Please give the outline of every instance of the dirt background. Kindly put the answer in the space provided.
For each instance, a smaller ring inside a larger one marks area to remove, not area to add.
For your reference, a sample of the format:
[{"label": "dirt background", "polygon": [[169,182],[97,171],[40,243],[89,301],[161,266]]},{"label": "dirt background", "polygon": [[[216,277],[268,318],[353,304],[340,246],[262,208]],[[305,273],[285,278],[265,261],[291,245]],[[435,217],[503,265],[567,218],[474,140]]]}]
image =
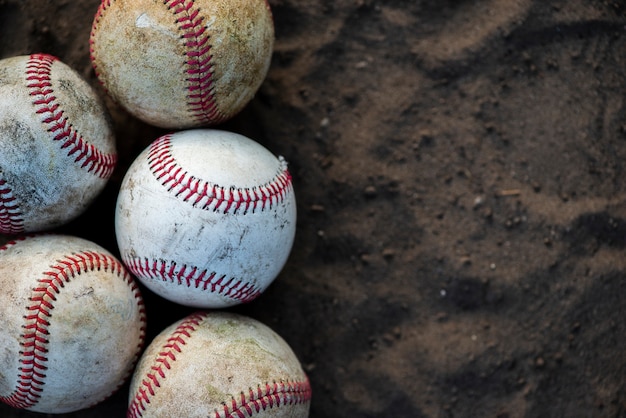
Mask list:
[{"label": "dirt background", "polygon": [[[287,266],[267,292],[251,304],[232,309],[265,322],[286,339],[301,360],[313,387],[311,417],[626,417],[626,179],[626,1],[575,0],[272,0],[277,39],[270,73],[255,99],[240,115],[220,127],[245,134],[289,160],[298,202],[297,238]],[[57,55],[99,89],[89,61],[88,38],[98,0],[0,0],[0,57],[42,52]],[[60,230],[90,239],[116,253],[113,223],[115,197],[126,168],[143,148],[164,132],[135,120],[107,100],[116,128],[120,163],[109,185],[88,213]],[[148,311],[148,338],[190,311],[144,292]],[[124,417],[127,394],[127,387],[99,406],[66,417]],[[1,407],[0,417],[42,416]]]}]

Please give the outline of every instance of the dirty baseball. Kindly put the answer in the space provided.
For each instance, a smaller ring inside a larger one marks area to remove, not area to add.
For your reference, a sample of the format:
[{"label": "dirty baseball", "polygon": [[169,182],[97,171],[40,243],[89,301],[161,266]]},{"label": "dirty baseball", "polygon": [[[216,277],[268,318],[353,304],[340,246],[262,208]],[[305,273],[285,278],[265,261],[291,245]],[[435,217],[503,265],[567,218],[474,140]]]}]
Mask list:
[{"label": "dirty baseball", "polygon": [[98,245],[80,238],[62,235],[42,235],[17,239],[0,248],[0,285],[3,291],[0,297],[0,316],[3,320],[0,332],[0,400],[16,408],[51,414],[70,412],[90,407],[109,397],[129,378],[144,342],[145,316],[143,301],[136,282],[117,259]]},{"label": "dirty baseball", "polygon": [[266,0],[167,0],[163,1],[143,0],[108,0],[102,2],[94,18],[90,40],[90,52],[92,64],[101,83],[114,100],[136,117],[152,125],[167,128],[191,128],[218,124],[237,114],[254,97],[268,71],[274,43],[274,26],[270,7]]},{"label": "dirty baseball", "polygon": [[213,129],[197,129],[165,135],[154,142],[135,159],[124,177],[118,197],[115,216],[116,237],[123,262],[148,288],[165,298],[184,305],[208,308],[221,308],[253,300],[261,294],[279,274],[288,257],[294,240],[296,223],[296,205],[291,176],[284,159],[276,156],[255,141],[239,134]]},{"label": "dirty baseball", "polygon": [[92,87],[71,68],[54,57],[46,54],[34,54],[3,59],[0,63],[0,144],[2,148],[0,155],[0,233],[13,234],[46,230],[68,223],[84,212],[105,186],[115,167],[117,159],[114,136],[106,110]]},{"label": "dirty baseball", "polygon": [[169,417],[204,418],[209,416],[218,418],[251,416],[269,418],[304,418],[308,416],[311,397],[311,390],[309,381],[292,349],[280,336],[261,322],[241,315],[216,311],[194,313],[166,328],[152,341],[140,359],[131,381],[128,418]]}]

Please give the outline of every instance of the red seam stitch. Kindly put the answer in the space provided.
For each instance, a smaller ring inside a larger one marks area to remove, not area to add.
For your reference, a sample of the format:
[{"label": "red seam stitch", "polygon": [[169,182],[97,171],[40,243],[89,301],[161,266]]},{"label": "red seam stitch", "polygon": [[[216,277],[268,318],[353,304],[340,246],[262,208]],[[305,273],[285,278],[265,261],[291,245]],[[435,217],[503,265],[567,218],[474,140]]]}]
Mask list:
[{"label": "red seam stitch", "polygon": [[[312,391],[308,378],[302,381],[275,381],[257,385],[257,389],[250,388],[246,391],[241,391],[239,400],[233,397],[228,401],[222,401],[222,410],[215,409],[214,418],[242,418],[272,408],[281,406],[303,404],[311,401]],[[150,367],[150,371],[142,381],[127,412],[127,418],[135,418],[142,417],[144,412],[151,401],[150,397],[156,395],[156,389],[161,386],[160,381],[166,379],[166,371],[171,369],[170,361],[176,361],[176,354],[181,353],[191,335],[208,314],[204,312],[198,312],[186,317],[171,334],[162,347],[158,356]]]},{"label": "red seam stitch", "polygon": [[[24,232],[24,220],[17,199],[14,195],[11,187],[8,182],[0,177],[0,233],[11,234],[18,234]],[[2,174],[0,170],[0,175]]]},{"label": "red seam stitch", "polygon": [[182,32],[181,38],[186,49],[185,59],[188,87],[188,100],[187,107],[193,118],[200,124],[214,124],[222,122],[228,118],[218,109],[215,96],[215,87],[213,79],[213,68],[211,51],[212,47],[209,42],[210,35],[203,23],[204,17],[199,15],[200,9],[194,6],[194,0],[165,0],[164,4],[173,12],[175,19],[174,21]]},{"label": "red seam stitch", "polygon": [[80,135],[64,115],[64,111],[59,109],[60,103],[53,103],[56,99],[53,94],[50,74],[54,63],[58,58],[45,54],[32,54],[26,66],[26,76],[27,86],[30,90],[29,94],[32,98],[36,113],[42,115],[42,122],[48,126],[48,131],[54,135],[53,140],[62,142],[62,149],[69,148],[68,157],[77,153],[75,160],[76,164],[82,161],[81,168],[85,168],[89,172],[101,178],[106,179],[110,177],[115,167],[117,160],[117,155],[104,153],[88,142]]},{"label": "red seam stitch", "polygon": [[244,391],[241,392],[239,401],[233,396],[229,402],[222,402],[222,410],[215,409],[214,418],[238,418],[249,417],[256,413],[276,407],[301,404],[311,401],[312,392],[308,378],[303,381],[282,381],[258,385],[256,392],[253,388],[249,388],[247,393]]},{"label": "red seam stitch", "polygon": [[144,378],[140,384],[138,391],[128,409],[127,416],[129,418],[141,417],[146,408],[146,404],[150,404],[150,397],[155,395],[155,388],[160,387],[160,379],[166,379],[166,371],[171,368],[170,361],[176,361],[176,354],[182,352],[182,346],[186,345],[186,341],[208,314],[202,312],[198,312],[187,317],[172,333],[163,346],[157,358],[147,374],[147,378]]},{"label": "red seam stitch", "polygon": [[112,0],[102,0],[96,12],[92,26],[90,34],[89,42],[89,46],[90,60],[96,76],[100,85],[103,87],[104,91],[108,93],[108,91],[104,85],[100,77],[100,73],[98,69],[96,64],[94,42],[95,33],[103,14],[106,9],[110,7]]},{"label": "red seam stitch", "polygon": [[162,260],[150,260],[137,257],[123,256],[123,262],[127,267],[135,276],[174,283],[207,291],[220,294],[242,303],[246,303],[255,299],[261,294],[261,290],[257,287],[246,283],[239,279],[231,278],[225,281],[226,276],[219,276],[214,272],[209,273],[206,269],[200,269],[194,266],[182,265],[178,265],[174,262],[166,262]]},{"label": "red seam stitch", "polygon": [[[17,237],[12,240],[9,241],[0,247],[0,251],[4,251],[7,250],[20,242],[24,241],[31,238],[35,236],[35,234],[32,234],[28,235],[24,235]],[[41,235],[43,234],[38,234]]]},{"label": "red seam stitch", "polygon": [[244,214],[250,212],[254,213],[257,209],[268,210],[285,199],[287,192],[292,186],[292,178],[287,168],[287,164],[282,157],[279,157],[280,172],[268,183],[252,188],[226,188],[203,180],[193,176],[183,169],[177,162],[171,153],[171,135],[164,135],[151,144],[147,158],[149,168],[158,181],[170,191],[177,189],[175,195],[195,207],[199,207],[204,210],[220,211],[225,214],[242,212]]},{"label": "red seam stitch", "polygon": [[[213,80],[213,71],[212,56],[210,52],[211,47],[209,43],[210,37],[203,25],[203,17],[199,16],[200,8],[193,8],[194,4],[193,0],[165,0],[164,4],[174,15],[174,22],[183,33],[181,38],[186,49],[185,58],[188,87],[188,98],[187,107],[193,118],[200,124],[215,124],[225,121],[228,117],[219,110],[215,97],[215,88]],[[101,86],[107,91],[106,87],[102,81],[98,67],[96,63],[95,44],[94,38],[104,12],[110,7],[113,0],[103,0],[97,10],[92,26],[89,39],[90,51],[90,59],[96,75]]]},{"label": "red seam stitch", "polygon": [[[64,286],[82,272],[103,269],[108,270],[122,278],[131,289],[139,307],[140,319],[142,325],[140,329],[140,338],[133,364],[137,361],[145,339],[145,325],[146,321],[144,304],[137,285],[118,260],[106,254],[86,251],[81,253],[75,253],[57,261],[57,264],[50,266],[50,270],[45,272],[33,289],[33,293],[30,299],[32,304],[26,308],[24,331],[21,336],[20,366],[15,390],[11,395],[0,397],[1,401],[13,407],[23,409],[31,407],[38,403],[45,381],[47,367],[48,333],[49,319],[52,315],[56,298]],[[115,392],[132,372],[132,368],[118,385],[111,393]],[[4,250],[18,242],[13,241],[3,246],[0,250]],[[86,265],[87,259],[97,261]]]}]

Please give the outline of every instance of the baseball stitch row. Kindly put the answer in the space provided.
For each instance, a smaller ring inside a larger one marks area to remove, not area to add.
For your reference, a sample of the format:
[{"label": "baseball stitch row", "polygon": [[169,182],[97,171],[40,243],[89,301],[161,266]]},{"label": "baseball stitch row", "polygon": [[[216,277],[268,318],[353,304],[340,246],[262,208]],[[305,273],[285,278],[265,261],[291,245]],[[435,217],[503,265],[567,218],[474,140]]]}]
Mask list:
[{"label": "baseball stitch row", "polygon": [[199,15],[200,9],[194,6],[194,0],[164,0],[164,4],[174,14],[175,22],[182,33],[182,38],[185,48],[185,59],[188,87],[188,108],[195,120],[202,124],[211,124],[218,123],[226,119],[219,110],[215,98],[215,88],[213,80],[213,70],[211,48],[207,26],[203,24],[204,17]]},{"label": "baseball stitch row", "polygon": [[[215,410],[214,418],[241,418],[252,415],[268,408],[300,404],[309,402],[311,398],[311,390],[309,382],[306,380],[302,382],[279,381],[258,386],[256,390],[249,388],[246,392],[242,391],[238,400],[234,397],[228,402],[222,402],[222,410]],[[161,385],[160,381],[166,379],[166,372],[172,368],[172,362],[176,361],[176,354],[181,353],[192,333],[207,316],[205,312],[199,312],[188,317],[175,329],[165,343],[146,376],[141,382],[127,413],[127,418],[137,418],[143,416],[151,397],[155,396],[157,390]]]},{"label": "baseball stitch row", "polygon": [[183,265],[179,266],[174,262],[168,263],[161,260],[153,260],[151,261],[146,258],[123,256],[123,262],[133,274],[139,277],[148,277],[191,287],[219,294],[242,303],[248,302],[258,297],[261,293],[261,289],[248,283],[244,283],[241,279],[231,278],[191,266]]},{"label": "baseball stitch row", "polygon": [[151,144],[148,156],[148,163],[151,171],[160,183],[184,201],[189,202],[195,207],[199,207],[205,210],[219,211],[225,214],[241,212],[246,213],[269,209],[283,201],[292,186],[292,178],[288,170],[286,161],[280,156],[279,161],[279,171],[275,177],[266,184],[251,188],[223,187],[195,177],[183,169],[177,162],[171,152],[171,135],[164,135]]},{"label": "baseball stitch row", "polygon": [[10,248],[20,242],[24,241],[33,237],[34,236],[32,233],[31,235],[21,236],[15,238],[11,240],[10,240],[0,247],[0,251],[4,251]]},{"label": "baseball stitch row", "polygon": [[135,363],[143,346],[145,335],[145,311],[138,287],[120,263],[114,258],[108,255],[89,251],[85,251],[67,256],[51,266],[49,271],[43,273],[43,277],[38,280],[38,284],[34,288],[30,300],[32,304],[27,307],[27,312],[24,318],[26,323],[23,327],[24,331],[21,337],[21,344],[22,348],[18,378],[15,391],[9,396],[0,398],[0,400],[16,408],[27,408],[37,404],[45,385],[47,365],[48,340],[50,321],[56,297],[68,283],[82,273],[97,270],[108,270],[120,277],[129,285],[139,306],[142,326],[137,354],[133,360]]},{"label": "baseball stitch row", "polygon": [[27,86],[30,90],[30,95],[33,99],[33,104],[36,108],[36,113],[42,116],[42,122],[48,126],[48,131],[54,135],[53,140],[61,142],[61,149],[67,149],[67,156],[74,156],[77,163],[82,161],[81,168],[86,168],[88,172],[105,179],[110,177],[115,167],[117,160],[117,155],[104,153],[85,140],[68,121],[54,94],[51,78],[51,69],[57,58],[46,54],[32,54],[26,66],[26,74]]},{"label": "baseball stitch row", "polygon": [[110,7],[112,0],[102,0],[96,12],[92,26],[89,40],[90,50],[90,59],[94,69],[95,74],[100,84],[104,90],[108,92],[101,79],[99,70],[97,67],[95,57],[94,39],[96,31],[96,29],[98,26],[105,10]]},{"label": "baseball stitch row", "polygon": [[[24,220],[17,199],[13,193],[11,186],[7,182],[6,180],[0,177],[0,233],[11,234],[17,234],[23,232],[24,228]],[[0,175],[2,174],[0,170]]]},{"label": "baseball stitch row", "polygon": [[127,418],[134,418],[141,417],[146,408],[146,404],[150,404],[150,397],[154,396],[156,388],[160,387],[160,379],[165,379],[166,375],[165,372],[171,368],[170,362],[176,361],[176,353],[182,353],[182,346],[186,345],[186,340],[190,338],[191,334],[206,317],[205,313],[200,312],[189,316],[175,329],[167,340],[158,356],[154,362],[146,376],[142,381],[127,412]]},{"label": "baseball stitch row", "polygon": [[230,408],[228,402],[222,402],[222,410],[215,410],[214,418],[243,418],[268,409],[281,406],[302,404],[310,401],[311,397],[311,389],[308,379],[304,381],[284,381],[268,383],[264,385],[258,385],[256,390],[249,388],[248,393],[241,391],[239,401],[233,396],[230,401]]}]

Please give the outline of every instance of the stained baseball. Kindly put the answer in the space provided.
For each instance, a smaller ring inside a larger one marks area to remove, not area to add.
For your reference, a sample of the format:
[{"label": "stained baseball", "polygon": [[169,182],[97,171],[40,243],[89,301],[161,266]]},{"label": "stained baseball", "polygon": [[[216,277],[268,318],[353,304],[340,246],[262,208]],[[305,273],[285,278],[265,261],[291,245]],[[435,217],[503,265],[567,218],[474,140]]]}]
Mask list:
[{"label": "stained baseball", "polygon": [[194,313],[166,328],[151,342],[142,356],[133,375],[130,389],[128,417],[160,417],[211,418],[243,417],[276,418],[280,417],[303,418],[308,416],[311,396],[311,388],[307,377],[293,351],[283,339],[267,326],[256,320],[237,314],[213,311]]},{"label": "stained baseball", "polygon": [[253,98],[268,73],[274,42],[274,25],[269,3],[263,0],[103,0],[94,18],[90,40],[90,53],[92,64],[99,79],[112,98],[134,116],[148,123],[159,127],[179,129],[214,125],[233,117]]},{"label": "stained baseball", "polygon": [[91,86],[72,69],[55,57],[45,54],[35,54],[0,60],[0,172],[0,233],[11,234],[48,230],[69,222],[84,212],[105,186],[115,167],[117,156],[112,128],[104,106]]},{"label": "stained baseball", "polygon": [[94,243],[75,237],[59,235],[41,235],[12,241],[0,248],[0,315],[2,322],[0,329],[0,400],[16,408],[45,413],[65,413],[90,407],[111,395],[129,378],[144,342],[145,316],[142,298],[134,279],[110,253]]},{"label": "stained baseball", "polygon": [[118,197],[115,216],[116,237],[123,262],[149,289],[165,298],[183,305],[207,308],[222,308],[255,299],[274,281],[288,259],[295,235],[296,205],[291,176],[284,160],[249,138],[232,132],[210,129],[195,129],[166,135],[156,140],[136,158],[129,168],[123,180]]}]

